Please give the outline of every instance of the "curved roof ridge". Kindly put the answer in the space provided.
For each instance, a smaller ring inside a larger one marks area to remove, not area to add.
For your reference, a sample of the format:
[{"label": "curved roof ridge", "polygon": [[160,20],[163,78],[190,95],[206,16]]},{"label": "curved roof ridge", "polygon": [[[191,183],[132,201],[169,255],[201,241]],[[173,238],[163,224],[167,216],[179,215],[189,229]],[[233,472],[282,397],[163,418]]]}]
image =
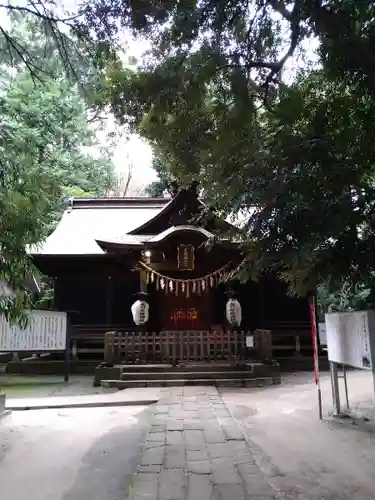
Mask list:
[{"label": "curved roof ridge", "polygon": [[188,225],[182,225],[178,226],[173,226],[167,229],[155,236],[147,240],[147,243],[153,243],[158,242],[163,240],[172,234],[182,231],[188,231],[201,233],[203,235],[208,239],[209,238],[214,237],[214,234],[210,232],[205,229],[198,226]]},{"label": "curved roof ridge", "polygon": [[178,192],[173,198],[169,199],[169,201],[160,211],[160,212],[140,226],[134,229],[127,234],[132,235],[133,235],[149,226],[151,222],[153,222],[158,219],[166,213],[170,208],[170,207],[174,205],[177,200],[181,197],[184,190],[179,190]]}]

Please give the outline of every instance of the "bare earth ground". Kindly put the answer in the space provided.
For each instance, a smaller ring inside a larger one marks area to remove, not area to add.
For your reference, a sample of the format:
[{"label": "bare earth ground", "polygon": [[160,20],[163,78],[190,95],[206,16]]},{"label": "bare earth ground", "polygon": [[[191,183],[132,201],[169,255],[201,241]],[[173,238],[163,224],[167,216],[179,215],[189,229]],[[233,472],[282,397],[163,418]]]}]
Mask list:
[{"label": "bare earth ground", "polygon": [[63,396],[91,395],[116,392],[116,389],[111,389],[99,387],[93,387],[93,376],[71,376],[69,382],[65,383],[62,376],[26,376],[8,375],[0,374],[0,392],[5,392],[8,400],[12,398],[33,398]]},{"label": "bare earth ground", "polygon": [[[130,406],[132,407],[69,409],[56,409],[21,411],[13,412],[0,420],[0,500],[124,500],[139,459],[140,448],[143,443],[146,431],[149,411],[145,406]],[[51,376],[31,377],[7,376],[1,375],[0,380],[0,391],[6,392],[8,403],[24,398],[28,401],[43,398],[47,401],[58,397],[83,396],[101,394],[110,394],[113,390],[92,387],[92,377],[72,376],[69,383],[64,383],[61,377]]]},{"label": "bare earth ground", "polygon": [[[226,389],[219,392],[248,439],[250,447],[260,458],[268,481],[279,491],[284,489],[289,493],[282,499],[315,500],[375,500],[375,420],[359,427],[348,423],[334,423],[327,413],[333,408],[329,376],[322,374],[322,388],[325,419],[322,423],[318,418],[316,389],[312,381],[312,373],[285,375],[282,386],[259,389]],[[143,443],[149,413],[142,407],[22,411],[14,412],[0,421],[0,500],[125,500],[131,477],[139,460],[139,447]],[[32,379],[0,379],[0,390],[6,390],[8,398],[82,395],[108,392],[92,387],[92,377],[73,377],[70,384],[65,385],[55,377],[40,377]],[[367,372],[350,372],[348,376],[350,401],[353,406],[373,407],[373,376]],[[232,496],[224,500],[240,500]],[[294,490],[297,496],[287,496]],[[198,495],[194,500],[201,500]]]},{"label": "bare earth ground", "polygon": [[[246,389],[222,390],[221,394],[230,411],[238,420],[247,437],[257,445],[268,458],[268,469],[275,485],[293,485],[296,492],[302,493],[301,498],[309,500],[370,500],[375,498],[375,434],[370,422],[367,431],[350,423],[334,423],[328,417],[328,413],[332,408],[332,399],[329,374],[322,374],[322,388],[325,419],[322,423],[318,418],[316,387],[312,381],[312,375],[304,373],[284,377],[283,386],[264,389]],[[349,399],[352,405],[363,404],[368,407],[373,404],[373,382],[371,372],[348,372]],[[342,389],[342,401],[344,404],[344,393]]]},{"label": "bare earth ground", "polygon": [[0,500],[124,500],[139,459],[140,447],[144,440],[146,411],[144,407],[128,407],[126,408],[104,408],[44,410],[13,412],[0,421]]}]

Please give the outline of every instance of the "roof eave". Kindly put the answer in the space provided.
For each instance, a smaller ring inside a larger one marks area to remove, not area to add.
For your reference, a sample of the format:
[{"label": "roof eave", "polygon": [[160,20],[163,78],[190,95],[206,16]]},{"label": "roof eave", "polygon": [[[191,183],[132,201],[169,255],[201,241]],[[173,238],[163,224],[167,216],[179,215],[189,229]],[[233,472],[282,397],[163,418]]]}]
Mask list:
[{"label": "roof eave", "polygon": [[125,249],[132,250],[140,250],[144,247],[144,243],[140,242],[141,243],[131,243],[111,242],[99,240],[95,240],[96,242],[105,252],[109,250],[127,250]]}]

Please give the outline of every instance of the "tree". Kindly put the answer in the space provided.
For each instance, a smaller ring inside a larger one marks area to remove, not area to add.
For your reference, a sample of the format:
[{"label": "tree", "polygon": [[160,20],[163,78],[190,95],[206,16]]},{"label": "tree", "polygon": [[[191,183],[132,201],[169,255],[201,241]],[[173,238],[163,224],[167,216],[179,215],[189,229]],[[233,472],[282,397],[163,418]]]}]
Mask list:
[{"label": "tree", "polygon": [[339,283],[336,283],[334,288],[325,284],[320,285],[317,289],[318,309],[319,316],[323,319],[326,312],[345,312],[353,310],[361,310],[375,307],[374,306],[374,287],[373,278],[367,283],[353,283],[343,280]]},{"label": "tree", "polygon": [[235,105],[225,106],[221,103],[222,95],[217,91],[195,106],[191,99],[189,108],[177,106],[162,126],[152,120],[153,110],[140,121],[140,129],[151,139],[157,139],[175,158],[173,173],[188,180],[199,180],[203,186],[206,200],[227,214],[241,210],[249,213],[243,236],[247,258],[243,266],[251,273],[268,269],[275,270],[288,282],[295,293],[304,294],[326,279],[337,280],[341,278],[364,281],[371,270],[375,269],[373,209],[374,187],[374,147],[372,141],[372,124],[375,117],[375,110],[371,94],[365,94],[359,85],[353,86],[344,81],[330,81],[325,72],[321,71],[301,76],[293,85],[282,87],[272,112],[255,110],[250,122]]},{"label": "tree", "polygon": [[167,158],[162,156],[163,155],[156,151],[154,151],[152,162],[152,167],[157,174],[158,178],[148,186],[146,191],[149,196],[156,197],[163,197],[165,192],[172,181],[175,180],[173,176],[170,171]]},{"label": "tree", "polygon": [[[0,137],[0,277],[11,285],[14,294],[0,297],[0,310],[11,320],[25,322],[25,311],[30,303],[31,297],[25,286],[25,279],[35,271],[27,254],[27,247],[43,240],[53,228],[61,212],[61,199],[77,191],[102,195],[113,185],[113,167],[107,155],[94,157],[88,153],[95,144],[95,131],[87,122],[88,111],[77,87],[61,75],[57,78],[47,77],[42,82],[33,80],[30,72],[26,69],[10,72],[4,67],[0,84],[0,112],[1,118]],[[51,59],[58,55],[51,53],[48,64],[51,68],[59,65]]]},{"label": "tree", "polygon": [[[373,149],[369,133],[375,85],[374,71],[375,7],[371,2],[328,0],[241,0],[236,2],[205,0],[195,3],[173,1],[120,3],[113,0],[80,1],[73,21],[64,21],[80,40],[89,39],[101,65],[111,60],[110,70],[103,75],[96,104],[101,106],[110,102],[117,118],[139,131],[168,159],[180,178],[199,178],[210,201],[225,213],[242,209],[250,214],[244,233],[245,267],[261,269],[275,268],[289,282],[296,293],[305,293],[324,277],[342,275],[355,279],[372,267],[373,231],[371,214]],[[150,38],[152,48],[140,72],[124,71],[115,56],[115,41],[121,27],[129,28]],[[287,60],[300,49],[308,36],[316,36],[320,43],[321,73],[304,76],[295,84],[288,87],[283,80]],[[60,22],[51,7],[42,3],[44,11],[34,13],[52,27]],[[328,217],[329,224],[322,224],[323,214]]]},{"label": "tree", "polygon": [[[243,232],[243,243],[246,256],[242,266],[247,274],[272,269],[288,282],[293,293],[305,295],[324,280],[361,280],[375,267],[373,213],[374,149],[371,132],[375,109],[373,104],[375,87],[373,74],[375,33],[374,6],[351,1],[344,2],[298,1],[292,2],[248,2],[158,3],[158,11],[146,4],[148,18],[143,29],[148,32],[150,20],[160,23],[157,30],[154,25],[151,34],[153,49],[142,70],[123,80],[118,93],[118,82],[112,82],[112,104],[117,117],[134,127],[170,159],[168,171],[185,181],[200,180],[207,201],[226,214],[247,211],[248,219]],[[308,69],[289,85],[282,81],[283,65],[305,37],[312,34],[319,36],[321,71]],[[288,50],[281,55],[285,29],[290,29]]]},{"label": "tree", "polygon": [[[167,58],[174,59],[174,69],[181,73],[182,66],[191,59],[192,52],[199,56],[202,71],[212,76],[217,72],[231,72],[238,85],[250,79],[253,85],[252,91],[267,95],[277,84],[287,60],[300,50],[303,42],[307,37],[314,35],[320,39],[322,60],[337,72],[342,72],[360,80],[369,87],[375,88],[375,76],[373,72],[375,57],[373,49],[375,8],[372,2],[359,2],[355,0],[249,0],[230,1],[204,0],[200,2],[161,1],[147,0],[120,3],[116,0],[79,0],[69,9],[64,3],[59,7],[48,0],[26,1],[19,5],[10,3],[0,5],[5,11],[29,13],[41,21],[59,52],[65,67],[70,68],[70,52],[66,50],[65,32],[73,33],[78,40],[89,41],[91,53],[97,55],[98,67],[102,68],[105,61],[117,61],[116,52],[123,28],[130,29],[151,39],[154,49],[151,64],[161,67]],[[6,42],[3,51],[21,57],[31,72],[35,72],[37,68],[26,44],[18,43],[5,27],[1,25],[0,29]],[[116,68],[114,77],[120,76]]]},{"label": "tree", "polygon": [[[27,71],[17,75],[11,83],[4,81],[6,88],[0,97],[0,110],[3,120],[3,127],[9,126],[16,128],[22,134],[34,136],[34,145],[37,149],[39,165],[49,168],[55,181],[59,184],[63,193],[69,194],[69,189],[80,188],[81,190],[103,195],[113,182],[113,166],[106,156],[96,158],[88,153],[87,149],[95,145],[95,138],[94,129],[87,124],[87,110],[84,102],[76,88],[72,88],[69,82],[62,80],[50,80],[38,83],[33,81]],[[10,146],[3,142],[3,147],[7,152]],[[15,163],[11,166],[17,170],[20,165]]]}]

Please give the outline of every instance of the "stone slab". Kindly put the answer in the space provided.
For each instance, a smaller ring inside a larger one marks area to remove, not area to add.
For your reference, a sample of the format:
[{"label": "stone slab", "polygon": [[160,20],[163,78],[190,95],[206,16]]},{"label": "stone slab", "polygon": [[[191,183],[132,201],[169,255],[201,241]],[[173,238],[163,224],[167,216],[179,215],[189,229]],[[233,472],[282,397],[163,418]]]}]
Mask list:
[{"label": "stone slab", "polygon": [[187,450],[194,451],[205,449],[205,440],[203,431],[197,430],[185,430],[184,432],[185,446]]},{"label": "stone slab", "polygon": [[240,475],[238,473],[233,462],[232,463],[228,460],[223,461],[219,459],[218,461],[214,459],[212,461],[213,475],[212,473],[213,482],[216,484],[242,484],[242,480]]},{"label": "stone slab", "polygon": [[169,445],[183,445],[184,439],[184,435],[182,431],[167,431],[166,436],[166,443]]},{"label": "stone slab", "polygon": [[179,469],[162,469],[159,478],[159,491],[158,500],[184,500],[184,489],[185,491],[184,472]]},{"label": "stone slab", "polygon": [[170,431],[183,431],[184,429],[184,422],[180,420],[178,420],[172,421],[174,420],[167,422],[167,430]]},{"label": "stone slab", "polygon": [[230,441],[234,440],[239,441],[244,441],[244,436],[242,432],[240,430],[237,425],[227,425],[223,426],[223,430],[227,440]]},{"label": "stone slab", "polygon": [[209,458],[208,453],[206,449],[201,449],[203,450],[186,450],[186,458],[187,462],[197,461],[208,460]]},{"label": "stone slab", "polygon": [[141,460],[141,465],[162,465],[163,463],[165,451],[165,446],[161,446],[159,447],[146,449],[143,454]]},{"label": "stone slab", "polygon": [[139,388],[141,389],[128,389],[108,394],[78,395],[76,396],[61,396],[38,398],[13,398],[9,400],[6,409],[14,411],[50,409],[75,408],[96,407],[140,406],[147,406],[156,403],[160,397],[160,389]]},{"label": "stone slab", "polygon": [[[267,479],[259,465],[254,445],[246,439],[236,421],[229,412],[215,387],[174,387],[165,389],[162,395],[162,399],[155,408],[151,418],[149,432],[144,446],[141,464],[138,470],[137,480],[147,482],[143,489],[139,487],[134,489],[132,500],[189,500],[275,500],[276,490]],[[155,475],[158,479],[155,487]]]},{"label": "stone slab", "polygon": [[197,474],[204,474],[202,475],[210,474],[213,472],[213,468],[212,463],[210,460],[201,460],[199,461],[188,461],[187,464],[186,468],[187,472]]},{"label": "stone slab", "polygon": [[130,497],[131,500],[157,500],[158,482],[159,478],[159,474],[155,473],[155,474],[150,473],[148,474],[139,474],[136,476]]},{"label": "stone slab", "polygon": [[240,484],[219,484],[214,486],[215,500],[249,500],[249,497],[247,497],[244,487]]},{"label": "stone slab", "polygon": [[[205,475],[190,474],[188,478],[187,485],[187,495],[186,500],[213,500],[213,486],[210,477]],[[234,496],[230,500],[236,500]]]},{"label": "stone slab", "polygon": [[166,469],[170,469],[183,468],[186,462],[185,451],[184,447],[180,445],[166,445],[166,452],[164,457],[163,466]]}]

